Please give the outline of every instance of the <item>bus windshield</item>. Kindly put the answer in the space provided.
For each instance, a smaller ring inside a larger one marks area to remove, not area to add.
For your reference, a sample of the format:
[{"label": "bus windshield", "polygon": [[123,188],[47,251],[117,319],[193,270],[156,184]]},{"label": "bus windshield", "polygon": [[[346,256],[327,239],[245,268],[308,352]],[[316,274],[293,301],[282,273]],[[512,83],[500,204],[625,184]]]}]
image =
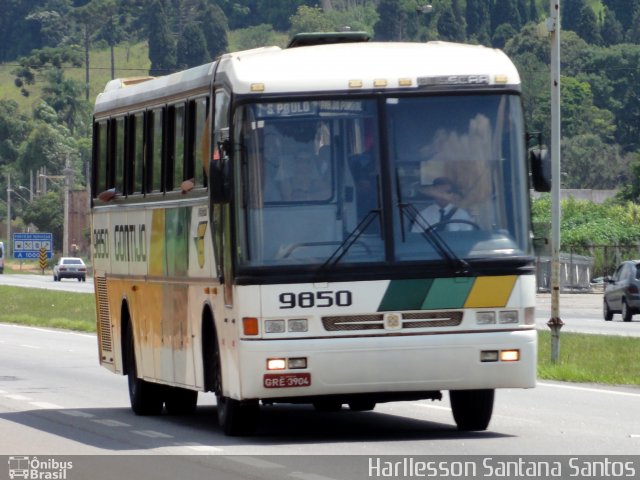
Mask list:
[{"label": "bus windshield", "polygon": [[507,94],[462,94],[454,96],[402,96],[377,99],[289,101],[243,105],[238,111],[240,126],[235,133],[240,158],[236,165],[237,224],[239,244],[238,259],[239,267],[302,265],[320,265],[337,256],[341,264],[404,264],[408,262],[440,262],[451,258],[469,260],[529,255],[528,192],[524,146],[524,130],[519,96]]}]

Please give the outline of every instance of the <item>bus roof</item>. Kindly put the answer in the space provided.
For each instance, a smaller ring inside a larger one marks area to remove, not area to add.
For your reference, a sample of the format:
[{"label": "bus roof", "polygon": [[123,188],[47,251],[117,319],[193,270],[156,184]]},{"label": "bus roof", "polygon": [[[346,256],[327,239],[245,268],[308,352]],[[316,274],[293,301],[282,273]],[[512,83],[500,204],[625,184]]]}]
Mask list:
[{"label": "bus roof", "polygon": [[218,72],[227,74],[235,93],[262,92],[266,94],[287,92],[364,90],[401,87],[414,88],[430,84],[458,86],[477,83],[519,86],[520,78],[514,65],[503,52],[488,47],[440,42],[417,43],[370,42],[366,43],[333,44],[285,49],[275,49],[247,55],[243,52],[228,54],[221,58]]},{"label": "bus roof", "polygon": [[[274,94],[312,92],[359,91],[405,88],[409,90],[424,87],[457,87],[475,85],[498,85],[519,88],[520,78],[514,65],[502,51],[486,47],[435,41],[424,43],[370,42],[302,46],[291,48],[267,47],[226,54],[220,58],[217,72],[236,94]],[[186,92],[206,91],[212,82],[216,61],[201,66],[162,77],[112,80],[96,100],[95,114],[131,109],[134,104],[142,105],[160,101],[171,102],[171,97],[182,98]]]}]

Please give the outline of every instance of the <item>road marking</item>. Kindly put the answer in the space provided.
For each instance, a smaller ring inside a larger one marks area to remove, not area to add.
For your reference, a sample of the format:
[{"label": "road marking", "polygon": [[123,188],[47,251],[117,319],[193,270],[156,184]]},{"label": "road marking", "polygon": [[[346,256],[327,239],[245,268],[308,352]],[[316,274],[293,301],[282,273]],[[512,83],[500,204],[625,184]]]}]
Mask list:
[{"label": "road marking", "polygon": [[222,452],[224,449],[213,446],[201,444],[186,444],[188,445],[180,444],[176,444],[176,446],[184,448],[185,447],[198,452],[205,453],[213,453]]},{"label": "road marking", "polygon": [[571,385],[551,384],[553,383],[538,382],[537,385],[542,386],[556,388],[566,389],[596,393],[603,393],[615,395],[636,397],[640,397],[640,393],[626,392],[596,388],[583,387]]},{"label": "road marking", "polygon": [[70,416],[74,417],[85,418],[91,418],[95,417],[95,415],[85,412],[77,410],[66,410],[62,409],[60,413]]},{"label": "road marking", "polygon": [[640,434],[630,434],[629,437],[632,438],[640,438]]},{"label": "road marking", "polygon": [[283,465],[249,456],[229,456],[228,459],[233,461],[258,468],[267,468],[271,469],[280,468],[285,468]]},{"label": "road marking", "polygon": [[132,433],[151,438],[173,438],[173,436],[164,433],[151,430],[133,430]]},{"label": "road marking", "polygon": [[104,425],[110,427],[131,427],[132,425],[122,422],[116,420],[108,419],[92,419],[92,423],[93,422]]},{"label": "road marking", "polygon": [[437,405],[426,404],[420,403],[414,403],[411,405],[426,408],[434,409],[438,410],[451,411],[451,408]]},{"label": "road marking", "polygon": [[6,397],[4,398],[21,401],[28,401],[32,399],[30,398],[22,395],[16,394],[9,394],[4,396]]},{"label": "road marking", "polygon": [[37,346],[30,345],[26,344],[21,344],[20,346],[24,348],[35,349],[41,349],[41,347]]},{"label": "road marking", "polygon": [[29,404],[33,406],[41,409],[62,410],[65,408],[63,407],[52,403],[44,402],[29,402]]},{"label": "road marking", "polygon": [[323,476],[324,475],[313,474],[301,472],[293,472],[288,475],[288,476],[296,478],[303,480],[336,480],[331,477]]}]

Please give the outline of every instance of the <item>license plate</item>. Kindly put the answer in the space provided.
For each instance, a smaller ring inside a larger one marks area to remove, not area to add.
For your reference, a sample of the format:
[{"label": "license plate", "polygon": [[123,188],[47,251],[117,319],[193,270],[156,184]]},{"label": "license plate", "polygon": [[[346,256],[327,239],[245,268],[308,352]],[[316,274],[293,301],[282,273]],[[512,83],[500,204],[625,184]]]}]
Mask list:
[{"label": "license plate", "polygon": [[264,376],[263,383],[265,388],[280,388],[303,387],[307,387],[311,385],[311,373],[285,373],[283,374],[265,374]]}]

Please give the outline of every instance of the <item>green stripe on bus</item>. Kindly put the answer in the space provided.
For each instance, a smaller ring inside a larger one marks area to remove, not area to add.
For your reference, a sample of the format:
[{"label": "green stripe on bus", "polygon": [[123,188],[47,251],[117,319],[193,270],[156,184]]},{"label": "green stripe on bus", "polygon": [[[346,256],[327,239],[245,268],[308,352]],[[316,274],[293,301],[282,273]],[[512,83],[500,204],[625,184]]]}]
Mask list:
[{"label": "green stripe on bus", "polygon": [[475,277],[457,277],[453,278],[445,278],[435,279],[423,303],[419,308],[424,310],[431,309],[458,308],[462,308],[469,293],[475,281]]},{"label": "green stripe on bus", "polygon": [[411,280],[395,280],[391,281],[379,306],[378,311],[420,310],[434,279],[413,279]]}]

